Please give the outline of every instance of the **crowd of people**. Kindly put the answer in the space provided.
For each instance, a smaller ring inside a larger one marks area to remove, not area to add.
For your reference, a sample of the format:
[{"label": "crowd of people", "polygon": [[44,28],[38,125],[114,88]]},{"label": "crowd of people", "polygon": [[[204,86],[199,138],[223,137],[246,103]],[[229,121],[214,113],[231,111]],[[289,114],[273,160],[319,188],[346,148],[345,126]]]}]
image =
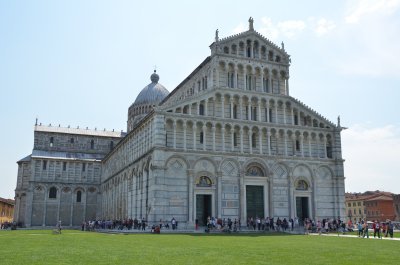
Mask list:
[{"label": "crowd of people", "polygon": [[178,221],[173,217],[170,221],[164,220],[160,220],[157,224],[153,224],[150,228],[148,223],[145,218],[137,219],[138,218],[130,219],[132,218],[121,220],[100,220],[84,221],[81,225],[81,231],[93,231],[101,229],[118,230],[138,230],[145,231],[149,228],[152,230],[170,229],[171,226],[173,230],[178,229]]},{"label": "crowd of people", "polygon": [[17,223],[12,222],[4,221],[6,222],[1,222],[0,225],[0,229],[10,229],[15,230],[17,225],[15,224]]}]

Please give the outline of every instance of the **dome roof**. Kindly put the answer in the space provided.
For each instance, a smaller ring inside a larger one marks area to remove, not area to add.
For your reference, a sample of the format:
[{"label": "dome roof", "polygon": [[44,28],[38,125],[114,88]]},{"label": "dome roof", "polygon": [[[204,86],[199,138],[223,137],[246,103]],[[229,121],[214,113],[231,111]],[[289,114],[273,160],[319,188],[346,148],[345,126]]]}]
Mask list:
[{"label": "dome roof", "polygon": [[154,73],[152,74],[150,80],[151,78],[152,83],[151,83],[142,89],[142,90],[137,97],[133,105],[137,105],[148,104],[155,105],[162,101],[169,93],[169,91],[162,85],[158,83],[159,77],[159,76],[154,69]]}]

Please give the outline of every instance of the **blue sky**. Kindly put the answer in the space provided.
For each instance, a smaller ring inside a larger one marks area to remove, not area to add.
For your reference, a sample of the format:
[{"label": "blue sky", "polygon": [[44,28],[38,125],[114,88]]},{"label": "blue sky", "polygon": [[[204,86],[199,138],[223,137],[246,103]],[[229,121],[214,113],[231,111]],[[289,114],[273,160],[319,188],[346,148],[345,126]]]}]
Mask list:
[{"label": "blue sky", "polygon": [[156,64],[161,83],[171,92],[210,52],[208,47],[212,42],[217,28],[221,38],[247,29],[249,16],[253,16],[255,30],[279,45],[283,41],[292,61],[290,72],[290,94],[303,102],[330,120],[336,122],[337,116],[341,115],[341,125],[350,128],[342,132],[343,156],[345,160],[346,191],[356,192],[377,189],[400,193],[400,177],[396,167],[400,159],[400,111],[398,100],[400,96],[400,0],[350,1],[207,1],[67,1],[17,1],[0,1],[0,134],[2,141],[1,150],[0,197],[13,198],[16,181],[18,160],[31,153],[33,146],[33,126],[36,118],[45,124],[126,130],[127,109],[143,87],[150,83],[150,76]]}]

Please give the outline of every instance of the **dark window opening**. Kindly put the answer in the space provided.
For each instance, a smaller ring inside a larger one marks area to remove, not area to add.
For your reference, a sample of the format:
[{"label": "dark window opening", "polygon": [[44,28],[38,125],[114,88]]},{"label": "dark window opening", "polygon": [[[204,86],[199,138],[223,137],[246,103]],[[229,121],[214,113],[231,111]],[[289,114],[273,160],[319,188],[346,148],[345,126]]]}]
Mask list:
[{"label": "dark window opening", "polygon": [[234,133],[234,145],[236,148],[237,144],[237,135],[238,134]]},{"label": "dark window opening", "polygon": [[63,171],[66,171],[67,167],[67,162],[63,162]]},{"label": "dark window opening", "polygon": [[299,140],[296,140],[296,144],[295,142],[296,147],[296,151],[300,151],[300,144]]},{"label": "dark window opening", "polygon": [[77,197],[76,202],[81,202],[82,192],[81,191],[77,191]]},{"label": "dark window opening", "polygon": [[205,105],[201,104],[199,106],[199,115],[204,115],[204,106]]},{"label": "dark window opening", "polygon": [[201,144],[203,144],[204,138],[204,133],[202,132],[200,132],[200,137],[199,135],[200,139],[199,140]]},{"label": "dark window opening", "polygon": [[71,144],[75,143],[74,142],[74,138],[71,138],[70,141]]},{"label": "dark window opening", "polygon": [[296,115],[294,115],[294,124],[297,125],[298,125],[298,116]]},{"label": "dark window opening", "polygon": [[114,143],[112,140],[110,143],[110,150],[113,150],[114,148]]},{"label": "dark window opening", "polygon": [[82,172],[85,172],[86,168],[86,163],[83,163],[82,166]]},{"label": "dark window opening", "polygon": [[256,146],[256,135],[254,132],[252,135],[252,147],[255,148]]},{"label": "dark window opening", "polygon": [[42,165],[42,169],[45,170],[47,169],[47,161],[43,160]]},{"label": "dark window opening", "polygon": [[49,199],[56,199],[57,197],[57,188],[53,187],[51,187],[49,191]]},{"label": "dark window opening", "polygon": [[91,147],[89,148],[94,149],[94,140],[92,139],[90,143],[90,144]]}]

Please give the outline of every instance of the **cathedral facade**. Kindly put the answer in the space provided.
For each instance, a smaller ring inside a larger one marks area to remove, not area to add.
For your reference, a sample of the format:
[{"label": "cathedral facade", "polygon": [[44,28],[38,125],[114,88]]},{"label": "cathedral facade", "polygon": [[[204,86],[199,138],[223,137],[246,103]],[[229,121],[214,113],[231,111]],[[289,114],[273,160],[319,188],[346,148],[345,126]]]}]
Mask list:
[{"label": "cathedral facade", "polygon": [[66,128],[36,124],[34,132],[34,147],[31,155],[19,161],[18,178],[16,192],[15,220],[25,226],[52,226],[60,219],[64,225],[78,226],[83,220],[144,218],[150,222],[174,219],[191,227],[197,219],[202,225],[208,216],[245,220],[250,217],[310,218],[315,219],[345,217],[344,200],[344,174],[341,147],[341,126],[328,120],[315,111],[289,95],[289,75],[290,57],[286,52],[283,44],[279,47],[254,30],[253,19],[249,19],[249,30],[220,40],[217,30],[214,42],[210,45],[211,53],[201,64],[170,93],[159,82],[159,76],[155,71],[151,76],[151,83],[143,89],[128,110],[127,132]]}]

